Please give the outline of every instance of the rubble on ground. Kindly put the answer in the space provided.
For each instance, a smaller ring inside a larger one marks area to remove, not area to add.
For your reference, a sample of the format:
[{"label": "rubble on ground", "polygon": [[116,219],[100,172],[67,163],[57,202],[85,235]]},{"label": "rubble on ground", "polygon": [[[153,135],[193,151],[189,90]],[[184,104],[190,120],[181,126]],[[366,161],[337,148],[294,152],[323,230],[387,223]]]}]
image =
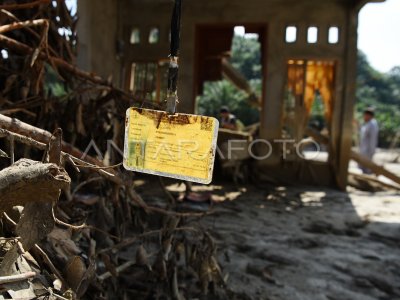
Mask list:
[{"label": "rubble on ground", "polygon": [[36,1],[3,1],[0,5],[0,42],[3,58],[0,65],[0,209],[2,214],[0,279],[1,292],[4,298],[89,299],[183,299],[205,297],[229,297],[216,256],[216,248],[213,238],[198,222],[205,213],[177,212],[174,204],[164,200],[156,206],[146,204],[133,185],[135,175],[122,170],[120,153],[110,146],[101,158],[99,153],[85,152],[90,142],[105,150],[109,144],[122,148],[125,109],[133,105],[150,106],[148,102],[136,103],[129,94],[113,86],[112,81],[78,69],[75,65],[77,46],[75,30],[77,16],[71,15],[63,0],[53,1],[40,0]]}]

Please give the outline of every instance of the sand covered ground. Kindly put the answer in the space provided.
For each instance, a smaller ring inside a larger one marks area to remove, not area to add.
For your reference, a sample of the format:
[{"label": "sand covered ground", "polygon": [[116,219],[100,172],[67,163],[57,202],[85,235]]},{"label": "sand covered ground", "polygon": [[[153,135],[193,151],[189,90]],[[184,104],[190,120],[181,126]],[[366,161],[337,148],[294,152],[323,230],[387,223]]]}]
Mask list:
[{"label": "sand covered ground", "polygon": [[243,293],[243,299],[337,299],[341,300],[400,299],[400,194],[392,192],[386,192],[371,194],[353,190],[346,193],[330,190],[286,188],[278,188],[274,191],[264,191],[248,186],[235,200],[219,204],[215,214],[205,219],[218,243],[220,251],[220,260],[225,272],[229,274],[228,283],[233,290]]},{"label": "sand covered ground", "polygon": [[[214,202],[210,204],[183,203],[181,205],[200,210],[212,210],[212,214],[200,220],[201,226],[208,227],[218,246],[218,256],[228,287],[236,293],[238,299],[333,300],[345,300],[400,299],[400,191],[389,191],[375,193],[365,192],[350,188],[345,192],[325,188],[241,185],[237,186],[229,182],[218,182],[208,186],[194,186],[193,190],[200,193],[210,193]],[[139,188],[145,199],[162,199],[162,191],[157,184],[145,181]],[[184,190],[184,185],[167,179],[166,184],[169,191],[176,195]],[[389,167],[394,171],[400,171],[399,164],[393,164]],[[384,155],[383,162],[388,158]]]}]

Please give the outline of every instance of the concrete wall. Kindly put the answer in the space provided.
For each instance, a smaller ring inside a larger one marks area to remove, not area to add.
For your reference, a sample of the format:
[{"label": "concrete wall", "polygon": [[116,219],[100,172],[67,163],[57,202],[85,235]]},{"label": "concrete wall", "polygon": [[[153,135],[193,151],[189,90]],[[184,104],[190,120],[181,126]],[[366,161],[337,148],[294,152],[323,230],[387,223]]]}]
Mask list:
[{"label": "concrete wall", "polygon": [[116,47],[118,32],[118,11],[117,0],[78,0],[78,10],[79,20],[77,29],[79,41],[78,48],[78,65],[85,70],[95,73],[105,78],[112,78],[115,84],[119,85],[120,64],[117,58]]},{"label": "concrete wall", "polygon": [[[330,169],[340,178],[336,182],[341,188],[345,184],[349,151],[351,143],[351,119],[354,102],[357,30],[357,18],[358,10],[354,8],[355,1],[339,0],[213,0],[183,0],[183,6],[179,84],[178,88],[180,100],[178,111],[183,112],[194,112],[195,102],[196,26],[203,24],[231,24],[240,25],[244,23],[265,24],[267,41],[264,54],[266,58],[264,92],[262,101],[261,124],[261,137],[270,140],[281,138],[282,126],[282,103],[287,70],[286,63],[288,59],[311,59],[334,60],[337,66],[335,104],[331,129],[331,160],[326,173],[331,177]],[[169,53],[169,29],[173,0],[105,0],[96,6],[97,0],[79,0],[79,12],[83,17],[78,28],[81,42],[80,49],[79,64],[89,70],[93,70],[103,76],[113,75],[115,79],[125,72],[126,79],[132,61],[155,61],[167,57]],[[298,26],[297,42],[293,44],[284,43],[285,29],[289,25]],[[340,30],[340,40],[338,44],[332,45],[327,42],[327,34],[329,26],[337,26]],[[319,42],[315,44],[306,43],[306,34],[308,26],[317,26],[319,30]],[[160,41],[156,44],[148,44],[148,31],[153,27],[158,27],[160,31]],[[129,43],[131,30],[135,27],[140,28],[142,42],[136,46]],[[122,58],[116,59],[115,44],[118,39],[123,40],[125,45]],[[279,166],[281,162],[279,152],[272,158],[262,164]]]},{"label": "concrete wall", "polygon": [[[283,70],[286,66],[284,62],[285,57],[296,56],[306,58],[319,56],[335,58],[340,58],[343,54],[343,43],[338,47],[330,46],[326,43],[310,46],[305,43],[305,31],[307,25],[322,25],[324,30],[329,25],[344,26],[346,18],[346,8],[337,1],[315,1],[249,0],[245,1],[233,0],[204,0],[200,1],[192,0],[184,0],[183,4],[182,37],[180,61],[180,83],[179,90],[182,100],[181,111],[193,111],[194,107],[193,101],[195,54],[195,42],[196,26],[202,24],[230,23],[239,25],[243,23],[263,23],[269,26],[266,54],[269,62],[268,74],[271,79],[270,83],[274,87],[278,86],[271,77],[281,77]],[[124,0],[121,21],[123,25],[122,35],[125,41],[129,40],[130,29],[136,26],[141,27],[144,41],[142,45],[130,45],[127,41],[126,60],[140,60],[159,59],[168,55],[168,43],[169,25],[172,8],[172,1],[161,0],[157,1],[138,0],[134,1]],[[299,42],[287,48],[284,42],[284,29],[287,24],[293,24],[300,27]],[[151,26],[159,26],[161,34],[161,40],[159,44],[153,45],[146,44],[146,34]],[[275,115],[269,116],[272,123],[276,124]],[[277,99],[279,95],[271,95],[268,97]],[[276,88],[271,88],[271,92],[276,92]]]}]

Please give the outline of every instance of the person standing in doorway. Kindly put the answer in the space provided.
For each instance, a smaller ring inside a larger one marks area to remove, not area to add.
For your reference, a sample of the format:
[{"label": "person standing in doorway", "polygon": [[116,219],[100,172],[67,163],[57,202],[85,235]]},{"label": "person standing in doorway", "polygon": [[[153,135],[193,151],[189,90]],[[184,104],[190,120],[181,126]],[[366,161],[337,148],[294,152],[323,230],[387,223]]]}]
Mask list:
[{"label": "person standing in doorway", "polygon": [[[379,127],[377,122],[375,118],[375,111],[373,107],[368,107],[364,112],[363,119],[364,117],[364,123],[361,128],[360,133],[360,153],[364,156],[370,160],[372,160],[378,144]],[[370,174],[372,171],[362,166],[360,166],[361,170],[366,174]]]}]

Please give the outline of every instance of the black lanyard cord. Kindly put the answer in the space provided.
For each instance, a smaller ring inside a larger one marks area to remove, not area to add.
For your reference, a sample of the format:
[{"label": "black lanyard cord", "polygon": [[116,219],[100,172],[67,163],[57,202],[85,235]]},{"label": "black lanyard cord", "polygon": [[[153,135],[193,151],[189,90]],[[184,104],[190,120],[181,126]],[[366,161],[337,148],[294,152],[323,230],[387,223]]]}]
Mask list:
[{"label": "black lanyard cord", "polygon": [[181,15],[181,0],[175,0],[175,3],[172,16],[171,23],[171,35],[170,52],[170,56],[175,57],[179,56],[178,55],[180,42],[180,35]]},{"label": "black lanyard cord", "polygon": [[170,62],[168,74],[168,89],[169,95],[176,94],[177,89],[178,73],[179,68],[178,67],[178,58],[180,42],[180,36],[181,14],[181,0],[175,0],[175,3],[172,15],[171,24],[171,30],[170,53]]}]

